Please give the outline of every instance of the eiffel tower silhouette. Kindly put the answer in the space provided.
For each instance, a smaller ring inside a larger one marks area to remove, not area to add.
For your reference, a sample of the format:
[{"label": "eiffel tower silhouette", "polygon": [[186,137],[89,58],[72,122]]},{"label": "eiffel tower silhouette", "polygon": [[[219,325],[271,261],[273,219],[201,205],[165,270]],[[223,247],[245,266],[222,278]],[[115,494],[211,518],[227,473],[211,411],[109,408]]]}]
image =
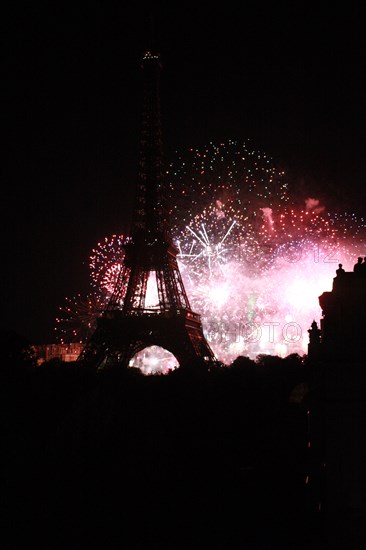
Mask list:
[{"label": "eiffel tower silhouette", "polygon": [[[144,90],[142,126],[140,141],[139,170],[130,233],[123,245],[124,253],[123,265],[108,305],[98,318],[96,328],[78,359],[100,368],[117,365],[128,366],[135,353],[153,345],[161,347],[173,354],[180,366],[196,364],[196,360],[202,360],[204,364],[211,365],[217,361],[203,333],[200,315],[192,311],[183,283],[177,260],[178,251],[170,235],[164,182],[162,137],[159,84],[161,67],[160,56],[147,51],[142,59]],[[156,302],[152,306],[147,299],[147,290],[151,284],[155,287]]]}]

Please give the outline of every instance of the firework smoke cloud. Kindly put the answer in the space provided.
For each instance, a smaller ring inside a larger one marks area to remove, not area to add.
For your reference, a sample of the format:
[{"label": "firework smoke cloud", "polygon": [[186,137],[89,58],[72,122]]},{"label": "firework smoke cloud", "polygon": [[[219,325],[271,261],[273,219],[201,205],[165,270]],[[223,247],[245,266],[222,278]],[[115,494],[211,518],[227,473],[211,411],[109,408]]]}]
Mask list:
[{"label": "firework smoke cloud", "polygon": [[[254,358],[261,354],[274,354],[282,357],[294,353],[307,354],[308,330],[313,320],[319,321],[321,314],[317,296],[330,289],[339,262],[347,270],[352,270],[355,259],[366,251],[366,223],[351,212],[331,211],[315,197],[299,197],[286,178],[285,172],[277,169],[272,159],[266,154],[256,150],[247,142],[228,141],[217,145],[211,143],[202,149],[191,148],[176,155],[166,170],[172,237],[179,250],[178,261],[192,309],[201,315],[205,334],[218,359],[228,365],[240,354]],[[123,235],[114,234],[99,242],[90,255],[90,272],[91,290],[86,298],[67,299],[57,320],[56,329],[60,339],[74,341],[84,338],[95,326],[96,318],[111,296],[123,263]],[[152,372],[157,364],[156,353],[146,372]],[[136,359],[136,364],[144,362]]]}]

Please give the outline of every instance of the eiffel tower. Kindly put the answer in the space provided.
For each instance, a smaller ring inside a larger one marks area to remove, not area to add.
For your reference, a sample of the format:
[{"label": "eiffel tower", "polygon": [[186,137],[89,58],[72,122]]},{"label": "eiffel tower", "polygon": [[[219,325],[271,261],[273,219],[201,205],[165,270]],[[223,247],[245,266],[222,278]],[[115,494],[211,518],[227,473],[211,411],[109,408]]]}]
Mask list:
[{"label": "eiffel tower", "polygon": [[[181,366],[194,364],[199,359],[209,366],[217,361],[204,335],[200,315],[192,311],[184,286],[177,261],[178,250],[174,244],[170,235],[164,185],[163,156],[159,85],[161,66],[159,56],[148,51],[144,55],[142,63],[144,88],[142,125],[140,142],[139,168],[130,235],[123,244],[124,253],[123,265],[109,303],[98,319],[96,329],[78,359],[101,368],[118,365],[126,367],[136,353],[150,346],[159,346],[172,353]],[[152,306],[147,299],[147,290],[152,282],[155,287],[156,301]]]}]

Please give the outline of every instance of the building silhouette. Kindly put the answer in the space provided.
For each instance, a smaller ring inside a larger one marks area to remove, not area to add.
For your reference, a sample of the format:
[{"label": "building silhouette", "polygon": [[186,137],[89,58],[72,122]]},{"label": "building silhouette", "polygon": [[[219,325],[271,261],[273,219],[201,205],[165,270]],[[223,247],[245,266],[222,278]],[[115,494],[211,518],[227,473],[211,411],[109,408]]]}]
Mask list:
[{"label": "building silhouette", "polygon": [[324,547],[328,550],[356,550],[366,547],[366,367],[364,359],[364,352],[366,333],[366,277],[357,269],[351,272],[339,271],[333,281],[332,291],[325,292],[318,298],[323,314],[320,324],[320,330],[315,320],[309,330],[310,337],[308,357],[311,375],[310,439],[313,477],[314,505],[322,516]]},{"label": "building silhouette", "polygon": [[36,345],[32,346],[35,350],[37,365],[40,365],[53,359],[58,359],[64,362],[72,362],[77,360],[79,356],[83,349],[83,344],[78,342],[73,342],[69,343],[59,343]]}]

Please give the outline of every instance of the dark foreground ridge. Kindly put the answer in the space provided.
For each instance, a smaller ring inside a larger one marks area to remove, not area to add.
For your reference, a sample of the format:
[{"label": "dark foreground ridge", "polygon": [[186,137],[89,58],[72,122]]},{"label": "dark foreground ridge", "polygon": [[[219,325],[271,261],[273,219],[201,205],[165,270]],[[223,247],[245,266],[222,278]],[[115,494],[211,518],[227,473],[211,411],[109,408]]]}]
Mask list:
[{"label": "dark foreground ridge", "polygon": [[242,356],[229,367],[219,367],[208,372],[199,365],[177,370],[166,376],[144,376],[134,369],[112,370],[96,374],[73,363],[51,361],[39,367],[12,365],[8,357],[3,368],[2,397],[2,446],[5,463],[2,470],[2,504],[8,542],[2,545],[3,549],[19,549],[25,540],[28,546],[53,549],[116,548],[140,549],[151,548],[183,549],[194,548],[299,549],[316,548],[321,538],[318,515],[309,490],[308,431],[307,427],[308,369],[301,358],[295,355],[284,359],[268,356],[260,357],[256,363]]}]

